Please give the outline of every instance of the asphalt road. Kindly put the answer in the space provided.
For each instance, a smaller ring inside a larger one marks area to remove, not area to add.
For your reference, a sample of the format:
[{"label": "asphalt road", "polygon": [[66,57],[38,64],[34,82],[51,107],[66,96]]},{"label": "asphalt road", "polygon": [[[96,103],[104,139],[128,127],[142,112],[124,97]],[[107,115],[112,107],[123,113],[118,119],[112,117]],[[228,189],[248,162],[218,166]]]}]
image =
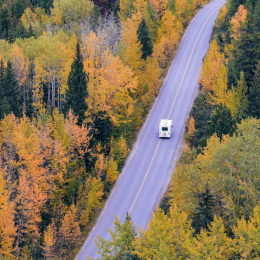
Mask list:
[{"label": "asphalt road", "polygon": [[[199,74],[199,69],[202,64],[202,60],[206,53],[209,47],[209,42],[213,27],[219,10],[226,0],[214,0],[202,9],[193,20],[188,28],[159,95],[134,147],[106,205],[95,227],[76,258],[78,260],[86,260],[86,256],[97,258],[96,247],[94,240],[98,234],[103,238],[108,239],[111,237],[106,228],[113,229],[113,224],[114,216],[116,213],[122,223],[125,219],[127,212],[130,212],[134,224],[145,229],[153,211],[163,186],[167,178],[171,174],[170,169],[184,125],[188,115],[197,85]],[[159,139],[158,134],[158,128],[160,120],[168,118],[172,120],[174,126],[172,135],[170,139]]]}]

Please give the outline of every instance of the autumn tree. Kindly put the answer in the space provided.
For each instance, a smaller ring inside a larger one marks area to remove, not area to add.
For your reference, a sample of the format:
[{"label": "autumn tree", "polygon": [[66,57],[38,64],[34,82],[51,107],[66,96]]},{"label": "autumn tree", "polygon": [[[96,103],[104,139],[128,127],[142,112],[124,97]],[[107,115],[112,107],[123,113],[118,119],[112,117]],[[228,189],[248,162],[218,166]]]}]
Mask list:
[{"label": "autumn tree", "polygon": [[197,259],[205,258],[222,259],[231,259],[234,254],[234,247],[233,249],[234,244],[231,238],[228,237],[225,230],[225,226],[221,218],[215,216],[214,219],[208,227],[207,229],[202,229],[199,233],[194,240],[194,245],[191,249],[192,255]]},{"label": "autumn tree", "polygon": [[87,76],[85,70],[84,72],[83,58],[81,52],[80,42],[78,40],[76,47],[76,52],[74,61],[71,67],[71,71],[68,78],[68,88],[66,92],[64,107],[64,113],[66,113],[71,109],[72,109],[74,114],[78,116],[78,123],[81,124],[83,123],[85,117],[85,113],[88,108],[88,106],[86,102],[87,96],[88,98],[87,83]]},{"label": "autumn tree", "polygon": [[258,258],[260,254],[260,248],[259,244],[260,238],[260,223],[259,219],[260,215],[260,210],[259,206],[256,206],[253,211],[253,213],[251,219],[247,221],[246,219],[242,217],[238,222],[236,226],[233,227],[234,241],[233,245],[234,255],[236,257],[242,256],[242,257],[251,259]]},{"label": "autumn tree", "polygon": [[89,15],[94,6],[93,2],[88,0],[76,0],[78,1],[72,0],[64,0],[58,1],[60,0],[54,0],[53,3],[53,10],[57,9],[61,10],[62,16],[62,22],[65,24],[73,25],[71,24],[76,23],[84,21]]},{"label": "autumn tree", "polygon": [[50,223],[44,233],[44,257],[47,259],[53,259],[54,256],[55,258],[55,254],[56,238],[56,234],[55,225],[51,224]]},{"label": "autumn tree", "polygon": [[[111,234],[112,240],[106,240],[98,236],[98,240],[95,241],[96,244],[98,249],[98,253],[100,254],[102,258],[100,259],[111,259],[112,256],[114,260],[115,259],[131,259],[136,260],[138,259],[135,255],[134,251],[133,242],[135,238],[135,232],[131,218],[129,214],[127,214],[126,218],[123,224],[121,224],[117,216],[115,214],[114,227],[114,231],[108,229],[109,233]],[[125,258],[125,257],[129,256],[130,254],[130,258]]]},{"label": "autumn tree", "polygon": [[193,141],[195,134],[195,121],[193,117],[191,117],[188,121],[186,126],[187,130],[185,137],[185,141],[190,145],[194,142]]},{"label": "autumn tree", "polygon": [[165,215],[163,211],[158,209],[155,214],[153,212],[153,217],[149,224],[148,223],[147,231],[143,230],[139,230],[139,234],[136,239],[134,243],[135,247],[135,253],[142,259],[177,259],[181,257],[186,258],[192,257],[189,250],[192,245],[192,239],[193,231],[191,227],[191,222],[185,212],[181,212],[174,204],[170,210],[169,215]]},{"label": "autumn tree", "polygon": [[142,59],[146,60],[146,58],[152,54],[153,50],[152,42],[149,34],[149,30],[146,22],[144,18],[143,18],[141,22],[138,27],[137,33],[138,35],[138,39],[140,42],[142,46]]},{"label": "autumn tree", "polygon": [[121,4],[119,5],[120,11],[119,15],[122,20],[126,20],[124,19],[130,18],[133,13],[134,8],[133,3],[135,1],[131,0],[123,0],[119,2]]},{"label": "autumn tree", "polygon": [[15,226],[15,216],[14,203],[10,201],[10,192],[7,187],[7,184],[5,178],[6,174],[1,168],[0,170],[0,255],[7,257],[13,258],[14,248],[14,242],[16,235],[17,228]]},{"label": "autumn tree", "polygon": [[73,204],[64,216],[61,222],[61,226],[59,231],[57,235],[58,238],[57,241],[59,247],[59,251],[62,256],[66,255],[67,249],[67,248],[71,249],[78,241],[79,238],[81,234],[79,223],[78,224],[76,213],[76,208],[74,204]]},{"label": "autumn tree", "polygon": [[204,59],[200,75],[200,83],[202,86],[202,90],[205,92],[211,91],[213,88],[213,86],[217,80],[219,74],[221,69],[221,67],[225,61],[225,57],[224,56],[220,51],[217,41],[213,40],[210,44],[210,46],[209,50]]},{"label": "autumn tree", "polygon": [[242,25],[245,21],[247,16],[247,11],[244,6],[245,5],[240,5],[237,12],[236,11],[234,18],[233,16],[230,22],[231,24],[231,29],[230,27],[231,33],[231,37],[236,40],[240,35],[241,34],[240,29]]}]

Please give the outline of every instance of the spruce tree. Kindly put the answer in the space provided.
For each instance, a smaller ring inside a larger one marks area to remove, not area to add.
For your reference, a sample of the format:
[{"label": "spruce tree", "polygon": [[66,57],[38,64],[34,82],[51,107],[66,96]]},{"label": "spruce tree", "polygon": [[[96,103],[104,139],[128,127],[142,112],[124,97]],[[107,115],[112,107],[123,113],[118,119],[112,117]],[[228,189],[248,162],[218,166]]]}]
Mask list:
[{"label": "spruce tree", "polygon": [[68,78],[68,88],[65,96],[64,111],[65,115],[69,110],[70,109],[72,109],[74,115],[78,116],[78,123],[80,126],[83,122],[85,118],[85,113],[88,107],[86,101],[87,96],[88,98],[87,85],[87,76],[84,70],[83,59],[81,52],[80,44],[79,40],[76,45],[76,52],[74,60],[71,67],[71,71]]},{"label": "spruce tree", "polygon": [[15,75],[11,61],[9,60],[6,68],[4,80],[4,90],[3,88],[4,95],[7,99],[10,111],[11,112],[13,112],[15,116],[20,117],[22,114],[21,100],[19,87]]},{"label": "spruce tree", "polygon": [[254,71],[257,64],[260,59],[260,39],[259,22],[257,18],[258,16],[253,14],[249,12],[247,16],[247,20],[245,24],[241,29],[241,35],[238,39],[234,44],[234,65],[237,71],[237,78],[239,75],[240,71],[244,71],[245,77],[246,82],[248,86],[251,86],[251,82],[254,75]]},{"label": "spruce tree", "polygon": [[257,67],[254,77],[252,84],[252,85],[249,90],[248,98],[249,108],[249,112],[250,116],[257,117],[255,118],[260,118],[260,60]]},{"label": "spruce tree", "polygon": [[214,209],[214,201],[215,201],[214,197],[210,193],[208,182],[204,190],[206,191],[201,194],[200,195],[200,200],[199,204],[196,208],[194,214],[193,212],[192,221],[192,226],[198,234],[200,232],[201,228],[206,229],[207,229],[210,224],[214,219],[213,211]]},{"label": "spruce tree", "polygon": [[4,85],[5,69],[3,59],[1,59],[0,62],[0,119],[3,118],[2,106],[4,101]]},{"label": "spruce tree", "polygon": [[147,60],[145,59],[153,53],[153,51],[152,41],[149,34],[149,29],[147,24],[145,20],[146,19],[142,19],[141,23],[139,25],[137,32],[138,36],[138,40],[139,40],[142,46],[142,59]]},{"label": "spruce tree", "polygon": [[237,110],[237,121],[239,121],[239,122],[244,118],[246,117],[248,108],[248,100],[247,96],[248,88],[244,79],[244,74],[242,71],[240,74],[240,78],[237,84],[236,93],[236,98],[238,103]]},{"label": "spruce tree", "polygon": [[1,107],[1,111],[2,113],[1,118],[3,118],[7,115],[10,114],[10,107],[8,103],[7,97],[5,96],[4,96]]},{"label": "spruce tree", "polygon": [[210,123],[209,124],[207,129],[209,134],[211,135],[215,133],[216,133],[219,138],[222,139],[222,135],[226,135],[227,134],[231,135],[234,133],[236,125],[236,123],[234,119],[232,117],[230,109],[229,110],[224,103],[224,106],[221,102],[216,108],[215,113],[212,114]]}]

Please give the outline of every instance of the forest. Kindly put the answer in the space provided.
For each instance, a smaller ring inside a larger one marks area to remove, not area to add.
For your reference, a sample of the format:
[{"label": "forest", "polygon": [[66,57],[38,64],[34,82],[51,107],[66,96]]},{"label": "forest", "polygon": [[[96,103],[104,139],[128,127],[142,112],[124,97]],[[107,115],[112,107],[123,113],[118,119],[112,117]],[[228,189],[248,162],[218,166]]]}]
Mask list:
[{"label": "forest", "polygon": [[199,8],[208,2],[207,0],[56,0],[0,0],[0,259],[73,259],[91,229],[123,167],[126,158],[135,140],[136,136],[156,97],[185,30],[189,22]]},{"label": "forest", "polygon": [[110,230],[112,241],[106,241],[100,237],[95,241],[102,259],[241,259],[259,259],[260,253],[260,142],[260,2],[253,0],[229,0],[219,13],[213,33],[209,50],[204,59],[199,82],[200,90],[195,100],[186,124],[185,142],[182,156],[172,176],[172,181],[164,198],[148,224],[147,230],[143,230],[133,225],[130,216],[126,216],[125,222],[121,224],[116,216],[114,223],[115,231]]}]

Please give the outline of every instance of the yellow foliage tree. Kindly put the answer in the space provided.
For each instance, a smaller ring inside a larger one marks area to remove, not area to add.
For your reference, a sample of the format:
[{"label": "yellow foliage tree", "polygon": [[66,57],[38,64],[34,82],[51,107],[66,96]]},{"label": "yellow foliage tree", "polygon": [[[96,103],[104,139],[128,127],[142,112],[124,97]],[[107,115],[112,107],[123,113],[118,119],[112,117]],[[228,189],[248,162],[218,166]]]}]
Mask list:
[{"label": "yellow foliage tree", "polygon": [[202,90],[207,93],[213,89],[213,86],[216,82],[220,72],[221,68],[223,69],[222,73],[226,72],[225,71],[224,67],[225,59],[224,55],[220,53],[219,47],[216,41],[217,40],[213,40],[210,45],[209,51],[208,52],[204,60],[201,71],[200,75],[200,79],[199,81],[202,86]]},{"label": "yellow foliage tree", "polygon": [[237,226],[233,226],[234,237],[235,235],[234,242],[234,248],[235,252],[243,257],[243,259],[255,259],[259,258],[260,254],[260,207],[258,206],[253,209],[254,210],[252,218],[248,221],[247,221],[243,218],[239,220],[238,221]]},{"label": "yellow foliage tree", "polygon": [[228,82],[227,80],[228,72],[226,67],[223,63],[220,67],[219,74],[218,74],[215,82],[213,83],[212,88],[212,95],[210,92],[209,94],[212,104],[217,105],[222,104],[220,103],[225,104],[227,108],[229,108],[233,116],[237,113],[237,108],[238,106],[236,98],[236,93],[234,89],[228,90]]},{"label": "yellow foliage tree", "polygon": [[151,3],[153,7],[156,12],[157,16],[162,17],[167,9],[168,5],[168,2],[170,1],[166,0],[150,0],[150,4]]},{"label": "yellow foliage tree", "polygon": [[166,67],[167,63],[172,57],[174,51],[177,47],[183,32],[183,27],[179,19],[168,10],[166,10],[160,21],[160,26],[157,33],[157,42],[154,47],[154,50],[153,57],[155,57],[160,65],[161,69]]},{"label": "yellow foliage tree", "polygon": [[122,31],[122,42],[124,46],[124,50],[122,56],[121,54],[121,58],[125,64],[129,66],[132,69],[136,76],[138,76],[141,72],[142,66],[141,55],[142,57],[141,45],[139,41],[138,42],[137,29],[139,24],[139,20],[130,19],[128,18],[124,23]]},{"label": "yellow foliage tree", "polygon": [[137,87],[137,79],[133,76],[133,72],[129,68],[129,67],[123,64],[119,57],[114,57],[104,44],[103,40],[93,32],[91,32],[88,37],[84,38],[84,43],[83,52],[85,56],[84,65],[89,77],[88,89],[89,95],[87,100],[89,109],[87,110],[86,115],[89,120],[93,120],[94,116],[100,112],[106,112],[108,116],[110,116],[113,124],[118,125],[122,123],[126,123],[129,119],[135,102],[129,93],[134,93]]},{"label": "yellow foliage tree", "polygon": [[24,56],[23,52],[17,44],[14,44],[12,50],[11,54],[12,58],[14,71],[16,76],[16,79],[19,85],[23,98],[23,110],[25,113],[26,109],[26,96],[27,92],[25,84],[27,79],[28,74],[29,64],[28,59]]},{"label": "yellow foliage tree", "polygon": [[139,234],[135,242],[134,242],[136,250],[135,253],[142,259],[172,259],[187,258],[191,257],[189,250],[192,245],[192,238],[193,232],[191,226],[191,222],[188,218],[187,214],[178,210],[176,206],[173,206],[170,210],[169,216],[165,215],[161,210],[157,210],[153,217],[148,226],[147,231],[143,231],[139,229]]},{"label": "yellow foliage tree", "polygon": [[15,216],[14,203],[10,201],[10,193],[7,188],[7,184],[5,180],[6,176],[6,174],[1,168],[0,171],[0,255],[1,255],[8,258],[13,258],[13,254],[14,250],[13,246],[16,235],[17,228],[15,226]]},{"label": "yellow foliage tree", "polygon": [[191,142],[194,137],[195,133],[195,120],[192,116],[188,121],[187,124],[187,132],[185,136],[185,140],[190,146],[191,144]]},{"label": "yellow foliage tree", "polygon": [[232,239],[227,236],[223,222],[221,218],[215,217],[209,228],[209,231],[201,230],[201,232],[194,241],[194,245],[191,249],[193,259],[230,259],[233,255],[234,252]]},{"label": "yellow foliage tree", "polygon": [[126,19],[131,17],[133,13],[134,6],[133,5],[134,0],[120,0],[119,2],[119,6],[120,10],[119,15],[122,21],[126,20]]},{"label": "yellow foliage tree", "polygon": [[148,57],[145,63],[144,71],[142,75],[140,76],[139,80],[139,84],[142,85],[143,90],[141,94],[141,99],[143,106],[146,110],[152,105],[155,98],[158,94],[161,81],[159,79],[161,74],[161,70],[157,61],[154,57]]},{"label": "yellow foliage tree", "polygon": [[56,233],[55,226],[53,224],[49,224],[45,232],[44,233],[44,244],[43,248],[44,250],[44,256],[46,259],[50,259],[50,260],[54,258],[55,256],[55,251],[54,253],[56,242]]},{"label": "yellow foliage tree", "polygon": [[235,40],[237,40],[240,34],[239,30],[242,25],[245,21],[247,16],[247,11],[244,6],[245,5],[240,5],[237,12],[235,14],[232,18],[230,24],[231,22],[231,27],[230,29],[231,33],[231,37]]},{"label": "yellow foliage tree", "polygon": [[113,184],[117,179],[119,174],[118,167],[118,166],[117,162],[112,159],[114,158],[111,158],[107,165],[107,181],[109,184]]}]

